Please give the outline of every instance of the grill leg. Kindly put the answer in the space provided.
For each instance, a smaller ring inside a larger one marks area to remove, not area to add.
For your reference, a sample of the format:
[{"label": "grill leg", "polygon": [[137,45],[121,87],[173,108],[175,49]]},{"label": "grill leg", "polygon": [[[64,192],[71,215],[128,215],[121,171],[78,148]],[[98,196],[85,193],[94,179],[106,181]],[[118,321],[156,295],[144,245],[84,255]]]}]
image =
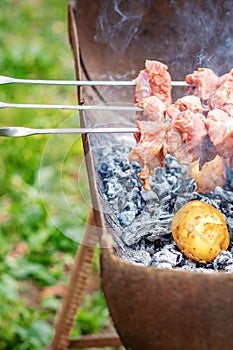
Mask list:
[{"label": "grill leg", "polygon": [[[95,252],[95,248],[98,242],[98,230],[95,223],[93,211],[91,211],[86,225],[84,237],[80,245],[76,255],[75,262],[71,275],[70,280],[58,319],[55,329],[55,333],[51,344],[45,349],[50,350],[65,350],[69,348],[74,348],[103,347],[109,346],[114,347],[118,347],[122,344],[120,339],[117,335],[111,334],[96,336],[87,335],[75,340],[70,340],[69,335],[74,323],[74,320],[78,309],[81,303],[84,292],[92,267],[92,263]],[[80,75],[79,67],[80,67],[79,57],[77,54],[78,40],[76,27],[75,14],[76,2],[71,1],[69,5],[69,29],[70,39],[75,56],[75,62],[79,62],[79,64],[76,63],[77,78],[79,79]],[[78,95],[80,98],[80,90],[78,87]]]},{"label": "grill leg", "polygon": [[86,225],[85,232],[83,240],[80,245],[75,259],[75,263],[72,271],[70,280],[66,293],[55,329],[54,337],[51,344],[47,348],[47,350],[63,350],[67,349],[69,342],[69,334],[72,328],[77,310],[80,305],[91,269],[96,246],[98,241],[97,232],[95,229],[95,224],[94,220],[93,211],[91,211]]}]

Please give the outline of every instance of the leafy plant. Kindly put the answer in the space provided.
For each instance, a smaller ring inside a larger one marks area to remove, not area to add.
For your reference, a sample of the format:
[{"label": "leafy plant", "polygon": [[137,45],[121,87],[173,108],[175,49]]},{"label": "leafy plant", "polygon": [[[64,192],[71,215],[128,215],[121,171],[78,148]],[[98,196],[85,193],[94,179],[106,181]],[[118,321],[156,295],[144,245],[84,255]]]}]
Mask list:
[{"label": "leafy plant", "polygon": [[[61,303],[60,296],[52,295],[46,298],[41,298],[41,293],[49,286],[67,284],[74,257],[80,240],[82,236],[87,215],[89,210],[87,181],[81,165],[83,157],[81,139],[77,137],[64,137],[36,136],[26,138],[8,139],[0,138],[0,295],[0,350],[28,350],[41,349],[50,342],[53,332],[56,315]],[[28,1],[2,0],[0,19],[0,74],[17,78],[60,79],[70,80],[75,77],[72,53],[69,44],[67,30],[67,10],[68,0],[58,2],[42,0]],[[0,86],[1,101],[27,103],[74,104],[76,100],[76,89],[71,87],[45,86],[37,86],[10,84]],[[1,126],[56,127],[78,126],[78,118],[73,112],[51,110],[1,109]],[[98,293],[92,297],[87,296],[77,318],[78,334],[99,331],[108,322],[106,306],[102,294]],[[98,269],[98,253],[93,267]]]},{"label": "leafy plant", "polygon": [[53,332],[53,327],[45,320],[41,319],[41,314],[34,308],[25,307],[25,301],[21,299],[18,293],[18,285],[16,280],[7,274],[1,275],[0,288],[1,311],[0,316],[1,327],[0,328],[0,349],[18,349],[22,350],[25,349],[35,350],[49,343]]},{"label": "leafy plant", "polygon": [[106,322],[109,312],[104,301],[101,291],[98,291],[91,295],[85,295],[82,305],[78,311],[77,316],[75,322],[74,328],[72,331],[71,336],[75,336],[85,334],[92,334],[100,332],[104,327],[110,327],[110,323]]}]

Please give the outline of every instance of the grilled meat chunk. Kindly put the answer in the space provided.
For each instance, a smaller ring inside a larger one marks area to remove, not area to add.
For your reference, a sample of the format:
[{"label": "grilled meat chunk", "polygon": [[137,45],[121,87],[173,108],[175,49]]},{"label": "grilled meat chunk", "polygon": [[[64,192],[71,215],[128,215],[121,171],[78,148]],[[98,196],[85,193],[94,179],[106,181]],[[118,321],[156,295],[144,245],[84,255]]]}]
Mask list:
[{"label": "grilled meat chunk", "polygon": [[187,173],[187,177],[193,177],[196,182],[197,188],[197,192],[207,193],[215,189],[216,186],[220,186],[222,187],[225,185],[226,181],[226,172],[224,164],[224,161],[218,156],[217,155],[214,159],[204,164],[200,171],[199,166],[199,162],[198,160],[192,163],[189,167]]},{"label": "grilled meat chunk", "polygon": [[135,80],[136,85],[135,96],[135,104],[139,106],[144,107],[144,99],[151,96],[156,96],[168,106],[171,102],[171,77],[167,70],[168,69],[166,65],[160,62],[156,61],[146,60],[145,65],[145,69],[140,71],[139,75]]},{"label": "grilled meat chunk", "polygon": [[202,113],[203,109],[199,98],[195,96],[186,96],[179,99],[172,105],[167,109],[167,113],[171,120],[168,130],[166,140],[166,147],[169,153],[175,157],[181,164],[189,164],[194,161],[200,158],[202,142],[207,133],[205,122],[205,118]]},{"label": "grilled meat chunk", "polygon": [[220,109],[215,109],[210,111],[209,111],[206,122],[208,132],[210,139],[215,147],[217,151],[218,155],[226,159],[231,158],[233,154],[233,118],[228,115],[227,113]]},{"label": "grilled meat chunk", "polygon": [[199,98],[196,96],[192,95],[188,95],[181,98],[176,101],[175,100],[174,106],[180,110],[181,112],[184,111],[189,110],[195,113],[197,112],[202,113],[203,113],[203,107],[200,98]]},{"label": "grilled meat chunk", "polygon": [[137,120],[136,124],[140,131],[140,137],[136,146],[131,152],[129,156],[129,160],[138,162],[142,169],[139,177],[144,183],[144,188],[150,191],[149,178],[152,174],[153,170],[160,165],[164,166],[165,155],[166,155],[165,141],[167,129],[167,124],[164,116],[164,119],[159,121],[141,121]]},{"label": "grilled meat chunk", "polygon": [[189,85],[190,83],[189,92],[191,94],[197,96],[203,101],[205,101],[209,98],[213,91],[215,91],[217,86],[218,81],[218,77],[211,69],[205,68],[198,68],[198,70],[193,72],[193,73],[186,76],[185,80]]},{"label": "grilled meat chunk", "polygon": [[164,102],[163,102],[156,96],[152,96],[145,98],[143,102],[143,113],[141,117],[139,115],[138,119],[142,120],[151,121],[162,121],[164,118],[166,111],[167,108]]},{"label": "grilled meat chunk", "polygon": [[209,109],[220,109],[227,113],[231,116],[233,117],[233,69],[229,72],[231,73],[226,74],[219,78],[217,86],[215,91],[213,91],[208,100],[208,105]]}]

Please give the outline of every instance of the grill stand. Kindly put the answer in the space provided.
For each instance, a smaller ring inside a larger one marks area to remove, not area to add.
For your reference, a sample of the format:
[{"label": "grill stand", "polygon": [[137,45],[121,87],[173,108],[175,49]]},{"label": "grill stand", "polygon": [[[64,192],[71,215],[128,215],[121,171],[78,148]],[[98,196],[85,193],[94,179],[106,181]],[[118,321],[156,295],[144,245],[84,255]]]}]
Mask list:
[{"label": "grill stand", "polygon": [[79,247],[76,257],[69,284],[67,287],[67,292],[64,298],[62,306],[55,329],[55,333],[51,344],[45,349],[50,350],[63,350],[71,348],[74,349],[94,347],[117,347],[121,345],[121,341],[117,335],[107,334],[97,336],[87,335],[83,336],[78,339],[69,339],[69,335],[72,328],[77,311],[81,303],[87,283],[91,271],[93,258],[98,240],[97,233],[94,229],[95,225],[93,213],[91,210],[87,223],[83,240]]},{"label": "grill stand", "polygon": [[[69,339],[69,335],[74,323],[75,317],[82,300],[91,270],[95,251],[98,241],[98,229],[97,229],[94,217],[94,210],[91,209],[85,229],[84,237],[79,246],[76,256],[74,265],[66,293],[64,297],[61,310],[59,314],[52,343],[45,348],[48,350],[60,350],[85,348],[98,347],[118,347],[122,345],[122,343],[118,335],[113,334],[95,335],[88,335],[82,336],[78,339]],[[80,60],[77,54],[79,45],[78,40],[75,17],[75,2],[70,2],[68,8],[68,18],[70,41],[73,51],[77,78],[79,81],[81,73],[79,69],[80,65]],[[80,105],[84,102],[81,97],[81,87],[76,87]]]}]

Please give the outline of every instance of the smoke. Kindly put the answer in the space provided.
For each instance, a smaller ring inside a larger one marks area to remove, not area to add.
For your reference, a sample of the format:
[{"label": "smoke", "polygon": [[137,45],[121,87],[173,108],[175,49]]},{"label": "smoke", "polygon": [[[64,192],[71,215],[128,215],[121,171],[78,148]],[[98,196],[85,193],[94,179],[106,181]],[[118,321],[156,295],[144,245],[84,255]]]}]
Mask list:
[{"label": "smoke", "polygon": [[141,21],[146,9],[147,9],[149,1],[141,0],[137,1],[131,0],[126,1],[122,0],[102,0],[100,6],[100,11],[99,16],[97,22],[97,32],[94,38],[95,41],[99,43],[107,43],[111,46],[114,51],[123,51],[126,49],[137,32]]},{"label": "smoke", "polygon": [[131,52],[130,55],[136,63],[135,69],[138,61],[142,68],[144,59],[154,59],[162,61],[167,64],[172,74],[174,79],[183,79],[185,74],[187,74],[201,66],[213,69],[218,74],[222,74],[229,71],[232,67],[233,57],[233,10],[232,1],[228,0],[208,0],[204,1],[198,0],[187,1],[183,0],[161,1],[138,0],[140,1],[126,0],[101,0],[99,14],[96,27],[96,33],[94,40],[98,43],[105,44],[111,48],[117,53],[122,54],[129,48]]},{"label": "smoke", "polygon": [[[233,57],[233,52],[232,27],[233,19],[232,2],[226,1],[206,0],[208,1],[190,1],[184,2],[182,6],[177,6],[181,1],[173,1],[170,5],[173,10],[173,19],[172,23],[173,29],[176,33],[176,45],[170,43],[176,56],[189,71],[201,66],[207,67],[213,69],[219,74],[225,73],[232,67]],[[176,58],[171,64],[177,64]]]}]

